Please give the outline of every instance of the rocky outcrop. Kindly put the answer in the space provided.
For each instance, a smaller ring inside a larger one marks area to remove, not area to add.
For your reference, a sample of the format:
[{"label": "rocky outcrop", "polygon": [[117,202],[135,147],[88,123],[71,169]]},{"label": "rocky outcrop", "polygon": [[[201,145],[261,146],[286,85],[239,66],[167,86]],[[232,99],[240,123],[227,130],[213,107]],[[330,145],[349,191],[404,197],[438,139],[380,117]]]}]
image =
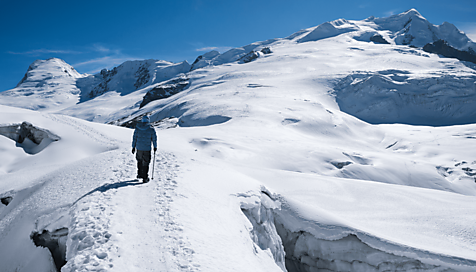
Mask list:
[{"label": "rocky outcrop", "polygon": [[0,198],[1,203],[5,205],[5,206],[9,206],[7,205],[14,199],[10,196],[8,196]]},{"label": "rocky outcrop", "polygon": [[68,228],[61,228],[51,232],[47,230],[43,230],[42,232],[33,232],[30,236],[30,238],[37,247],[42,247],[47,248],[50,252],[55,264],[57,271],[61,271],[61,269],[66,263],[66,243],[68,232]]},{"label": "rocky outcrop", "polygon": [[376,34],[370,38],[370,41],[381,44],[391,44],[386,40],[379,34]]},{"label": "rocky outcrop", "polygon": [[212,60],[216,57],[220,55],[219,51],[213,50],[209,52],[208,52],[205,54],[198,56],[191,66],[190,71],[192,71],[196,69],[205,67],[209,65]]},{"label": "rocky outcrop", "polygon": [[142,86],[149,82],[150,78],[150,73],[148,68],[146,65],[142,65],[137,71],[135,74],[135,75],[137,79],[134,85],[135,88],[138,89]]},{"label": "rocky outcrop", "polygon": [[93,98],[105,93],[109,90],[108,86],[108,82],[110,82],[113,77],[113,76],[117,74],[117,67],[113,67],[115,68],[113,70],[109,70],[105,69],[101,70],[100,74],[99,74],[102,79],[102,81],[91,90],[88,95],[89,98]]},{"label": "rocky outcrop", "polygon": [[53,142],[60,140],[60,137],[45,129],[36,127],[28,122],[24,122],[21,124],[13,124],[4,126],[0,126],[0,135],[4,136],[16,142],[16,146],[22,148],[27,153],[33,155],[37,154],[43,150]]},{"label": "rocky outcrop", "polygon": [[259,53],[253,50],[251,51],[239,59],[240,62],[244,63],[248,63],[258,58],[259,58]]},{"label": "rocky outcrop", "polygon": [[462,61],[468,61],[476,64],[476,52],[470,48],[469,47],[468,51],[463,51],[456,49],[443,40],[438,40],[437,42],[431,43],[426,44],[423,48],[424,51],[431,53],[439,54],[446,57],[451,58],[455,58]]},{"label": "rocky outcrop", "polygon": [[42,129],[34,126],[28,122],[24,122],[21,124],[17,124],[5,126],[0,127],[0,134],[15,141],[19,143],[23,143],[27,139],[31,140],[34,144],[39,145],[43,140],[47,138],[53,141],[57,141],[61,138],[56,135],[45,129]]},{"label": "rocky outcrop", "polygon": [[189,81],[187,77],[184,76],[170,80],[158,85],[146,93],[140,105],[140,109],[146,105],[152,101],[167,98],[178,93],[182,91],[189,85]]},{"label": "rocky outcrop", "polygon": [[270,48],[268,47],[263,48],[261,51],[263,54],[271,54],[272,52]]}]

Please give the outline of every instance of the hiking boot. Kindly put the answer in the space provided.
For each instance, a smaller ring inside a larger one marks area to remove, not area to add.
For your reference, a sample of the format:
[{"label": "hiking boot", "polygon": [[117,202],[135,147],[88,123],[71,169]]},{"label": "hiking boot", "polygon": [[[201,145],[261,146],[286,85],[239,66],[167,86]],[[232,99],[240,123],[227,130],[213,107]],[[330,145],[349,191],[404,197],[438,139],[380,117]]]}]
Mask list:
[{"label": "hiking boot", "polygon": [[149,182],[149,178],[147,177],[143,179],[143,183],[148,183]]}]

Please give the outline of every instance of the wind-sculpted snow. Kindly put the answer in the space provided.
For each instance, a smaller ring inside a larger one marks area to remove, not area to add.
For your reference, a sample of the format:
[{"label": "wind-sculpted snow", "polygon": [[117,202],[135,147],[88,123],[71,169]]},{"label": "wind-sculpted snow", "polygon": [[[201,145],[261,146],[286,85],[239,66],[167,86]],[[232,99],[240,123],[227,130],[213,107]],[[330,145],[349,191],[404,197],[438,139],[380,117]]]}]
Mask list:
[{"label": "wind-sculpted snow", "polygon": [[415,76],[406,71],[390,70],[386,70],[373,73],[360,72],[349,75],[338,83],[335,88],[336,100],[341,110],[357,117],[367,122],[375,124],[390,123],[401,123],[406,124],[439,126],[476,123],[476,76],[462,76],[447,74],[422,76]]},{"label": "wind-sculpted snow", "polygon": [[[278,234],[276,229],[273,210],[280,209],[279,202],[272,200],[269,196],[268,192],[263,191],[260,196],[252,195],[241,195],[242,200],[241,205],[241,210],[250,221],[252,226],[250,232],[251,238],[256,245],[263,250],[269,250],[271,253],[277,265],[284,271],[286,271],[285,264],[285,255],[283,245],[281,238]],[[267,190],[264,187],[263,190]]]},{"label": "wind-sculpted snow", "polygon": [[15,88],[4,92],[0,92],[0,104],[41,111],[51,112],[71,106],[75,104],[79,101],[79,95],[81,91],[76,87],[76,80],[83,78],[74,68],[60,59],[54,58],[46,60],[38,60],[30,65],[27,72],[24,77]]},{"label": "wind-sculpted snow", "polygon": [[17,146],[21,147],[26,153],[31,154],[36,154],[40,152],[48,146],[52,142],[60,140],[61,138],[53,133],[45,129],[39,128],[34,126],[28,122],[23,122],[20,124],[16,124],[10,125],[0,126],[0,134],[16,142],[17,142]]},{"label": "wind-sculpted snow", "polygon": [[238,196],[242,199],[241,209],[251,223],[250,234],[253,242],[263,250],[269,250],[278,266],[284,271],[293,272],[332,271],[444,271],[470,271],[476,262],[458,258],[443,258],[432,253],[410,248],[406,248],[351,228],[340,226],[337,222],[325,224],[315,223],[302,216],[308,213],[302,205],[297,212],[288,210],[290,206],[298,207],[290,203],[282,196],[270,193],[267,189],[263,189],[260,197],[252,194],[243,194]]},{"label": "wind-sculpted snow", "polygon": [[359,30],[359,27],[353,23],[348,21],[344,19],[340,19],[338,20],[324,23],[318,26],[311,32],[302,38],[297,41],[302,42],[317,41],[323,39],[333,37],[345,33],[354,31]]},{"label": "wind-sculpted snow", "polygon": [[[296,42],[317,28],[306,29],[287,38],[258,42],[222,53],[210,52],[200,57],[184,74],[188,86],[174,95],[159,76],[159,71],[170,70],[164,77],[177,78],[176,72],[188,65],[151,61],[128,62],[118,68],[84,79],[84,93],[106,81],[109,91],[60,111],[68,116],[0,106],[0,124],[5,125],[5,134],[15,138],[17,125],[27,121],[62,138],[35,155],[27,154],[8,137],[0,137],[0,253],[1,271],[41,272],[55,270],[55,265],[48,248],[36,247],[30,236],[39,233],[54,252],[66,243],[66,262],[63,271],[246,271],[265,272],[333,270],[342,271],[474,271],[476,266],[476,163],[474,157],[476,130],[474,110],[475,70],[472,64],[426,52],[414,44],[397,44],[406,33],[418,33],[427,23],[413,10],[395,17],[342,22],[342,28],[357,26],[356,30],[313,41]],[[135,123],[147,114],[157,131],[159,147],[153,158],[154,179],[145,185],[136,180],[136,162],[131,150],[132,128]],[[140,107],[147,93],[159,86],[156,98]],[[432,33],[423,31],[421,37],[426,39]],[[455,48],[457,43],[448,38],[448,44]]]},{"label": "wind-sculpted snow", "polygon": [[272,39],[264,41],[253,43],[242,47],[231,49],[227,51],[222,54],[216,51],[211,51],[205,54],[198,57],[194,62],[192,66],[191,70],[194,70],[210,66],[216,66],[241,60],[245,63],[249,62],[259,57],[261,53],[265,55],[273,53],[271,52],[270,45],[274,43],[279,42],[279,39]]},{"label": "wind-sculpted snow", "polygon": [[181,63],[172,63],[164,61],[150,60],[142,61],[128,61],[109,71],[105,69],[98,74],[89,76],[78,80],[78,85],[81,90],[81,103],[110,91],[116,92],[122,95],[126,95],[141,88],[170,79],[178,74],[190,71],[190,65],[185,61]]}]

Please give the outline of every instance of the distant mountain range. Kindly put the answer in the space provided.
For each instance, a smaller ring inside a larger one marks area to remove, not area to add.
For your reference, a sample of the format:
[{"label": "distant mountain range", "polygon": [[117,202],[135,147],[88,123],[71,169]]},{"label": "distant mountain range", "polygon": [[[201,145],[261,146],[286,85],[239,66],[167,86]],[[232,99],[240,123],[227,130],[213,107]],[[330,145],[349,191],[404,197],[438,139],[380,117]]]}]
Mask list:
[{"label": "distant mountain range", "polygon": [[[60,59],[38,60],[31,64],[23,78],[15,88],[0,93],[0,104],[48,112],[60,112],[99,122],[121,123],[152,101],[168,98],[182,91],[190,86],[189,74],[197,69],[235,63],[247,63],[271,54],[275,46],[283,44],[292,47],[304,43],[325,40],[345,34],[349,43],[361,42],[395,46],[404,46],[424,52],[433,53],[467,62],[476,63],[476,44],[452,24],[445,22],[439,26],[429,23],[415,8],[403,13],[383,18],[370,17],[360,21],[340,19],[296,32],[288,37],[258,42],[230,50],[221,54],[215,50],[200,56],[191,65],[186,61],[175,63],[158,60],[143,60],[127,61],[111,70],[104,69],[96,75],[80,74],[70,65]],[[90,100],[94,100],[109,110],[101,110]],[[117,97],[113,101],[111,97]]]}]

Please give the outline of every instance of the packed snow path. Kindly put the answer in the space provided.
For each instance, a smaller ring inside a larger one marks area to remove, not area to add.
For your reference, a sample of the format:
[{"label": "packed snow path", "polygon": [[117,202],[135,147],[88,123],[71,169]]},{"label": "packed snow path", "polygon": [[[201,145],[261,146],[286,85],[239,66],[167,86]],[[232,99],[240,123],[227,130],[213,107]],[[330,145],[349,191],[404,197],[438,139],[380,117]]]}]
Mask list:
[{"label": "packed snow path", "polygon": [[176,179],[179,166],[173,154],[158,152],[156,156],[154,180],[146,184],[139,182],[134,178],[136,174],[136,162],[129,150],[122,150],[120,154],[110,165],[108,171],[114,174],[110,177],[109,182],[87,194],[77,202],[71,211],[72,223],[68,248],[68,262],[61,271],[197,271],[197,265],[193,264],[193,251],[187,247],[187,242],[181,234],[182,228],[176,221],[170,210],[177,184]]}]

